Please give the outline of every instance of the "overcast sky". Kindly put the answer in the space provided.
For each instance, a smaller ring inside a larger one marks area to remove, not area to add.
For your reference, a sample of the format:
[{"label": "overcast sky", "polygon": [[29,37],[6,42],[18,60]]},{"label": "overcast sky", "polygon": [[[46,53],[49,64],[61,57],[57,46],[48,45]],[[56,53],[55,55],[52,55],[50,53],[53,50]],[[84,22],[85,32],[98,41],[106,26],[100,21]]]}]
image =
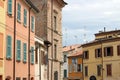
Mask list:
[{"label": "overcast sky", "polygon": [[69,4],[63,8],[63,17],[62,21],[63,31],[63,46],[75,44],[81,44],[86,42],[84,41],[89,41],[94,40],[94,34],[105,29],[104,28],[105,26],[107,31],[118,29],[120,29],[120,0],[63,0]]}]

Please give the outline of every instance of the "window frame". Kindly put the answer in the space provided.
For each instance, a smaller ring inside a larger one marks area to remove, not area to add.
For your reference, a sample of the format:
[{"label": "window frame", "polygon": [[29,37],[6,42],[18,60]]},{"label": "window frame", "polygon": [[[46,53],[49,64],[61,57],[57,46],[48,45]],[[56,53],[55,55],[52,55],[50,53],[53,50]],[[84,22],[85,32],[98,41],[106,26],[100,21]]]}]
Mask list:
[{"label": "window frame", "polygon": [[20,22],[21,20],[21,7],[20,3],[17,3],[17,21]]},{"label": "window frame", "polygon": [[7,13],[10,15],[12,15],[12,0],[8,0],[7,9]]}]

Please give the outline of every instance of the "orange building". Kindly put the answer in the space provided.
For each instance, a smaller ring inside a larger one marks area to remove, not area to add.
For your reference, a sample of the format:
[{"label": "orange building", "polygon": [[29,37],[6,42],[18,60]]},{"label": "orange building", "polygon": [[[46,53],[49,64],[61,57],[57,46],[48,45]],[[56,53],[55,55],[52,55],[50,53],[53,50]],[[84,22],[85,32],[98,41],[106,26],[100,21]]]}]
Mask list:
[{"label": "orange building", "polygon": [[82,66],[83,62],[82,57],[82,50],[81,50],[77,52],[68,56],[68,64],[69,68],[67,69],[69,69],[68,76],[68,80],[83,80],[83,71]]},{"label": "orange building", "polygon": [[34,42],[35,30],[35,14],[40,11],[34,6],[30,0],[5,0],[6,6],[6,29],[6,39],[5,49],[4,62],[4,79],[2,80],[34,80],[34,73],[35,75],[34,68],[34,50],[33,52],[35,41]]}]

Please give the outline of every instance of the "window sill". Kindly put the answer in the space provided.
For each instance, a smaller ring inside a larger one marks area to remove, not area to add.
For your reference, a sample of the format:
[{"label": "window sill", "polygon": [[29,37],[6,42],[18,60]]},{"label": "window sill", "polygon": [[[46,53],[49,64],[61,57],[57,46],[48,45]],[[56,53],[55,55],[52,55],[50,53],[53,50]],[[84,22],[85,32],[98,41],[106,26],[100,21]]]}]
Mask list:
[{"label": "window sill", "polygon": [[11,57],[6,57],[6,60],[12,60]]},{"label": "window sill", "polygon": [[26,28],[27,28],[27,24],[22,23],[24,24],[22,25]]},{"label": "window sill", "polygon": [[25,64],[28,62],[24,61],[22,62]]},{"label": "window sill", "polygon": [[20,60],[16,60],[16,62],[20,62]]},{"label": "window sill", "polygon": [[21,22],[18,18],[17,21],[17,22],[21,24]]},{"label": "window sill", "polygon": [[7,13],[7,14],[11,19],[13,17],[12,14]]}]

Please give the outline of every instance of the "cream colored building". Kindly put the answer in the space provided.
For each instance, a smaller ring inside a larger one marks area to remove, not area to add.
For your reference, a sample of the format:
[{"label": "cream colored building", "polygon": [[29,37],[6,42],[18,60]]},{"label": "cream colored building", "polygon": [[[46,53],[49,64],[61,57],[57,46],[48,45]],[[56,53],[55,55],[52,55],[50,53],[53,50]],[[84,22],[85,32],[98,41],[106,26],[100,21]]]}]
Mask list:
[{"label": "cream colored building", "polygon": [[95,34],[95,40],[88,43],[82,45],[84,53],[83,58],[83,64],[84,80],[89,80],[91,78],[94,80],[93,78],[97,78],[95,79],[98,80],[120,80],[120,30],[116,30],[112,31],[108,31],[100,32]]}]

